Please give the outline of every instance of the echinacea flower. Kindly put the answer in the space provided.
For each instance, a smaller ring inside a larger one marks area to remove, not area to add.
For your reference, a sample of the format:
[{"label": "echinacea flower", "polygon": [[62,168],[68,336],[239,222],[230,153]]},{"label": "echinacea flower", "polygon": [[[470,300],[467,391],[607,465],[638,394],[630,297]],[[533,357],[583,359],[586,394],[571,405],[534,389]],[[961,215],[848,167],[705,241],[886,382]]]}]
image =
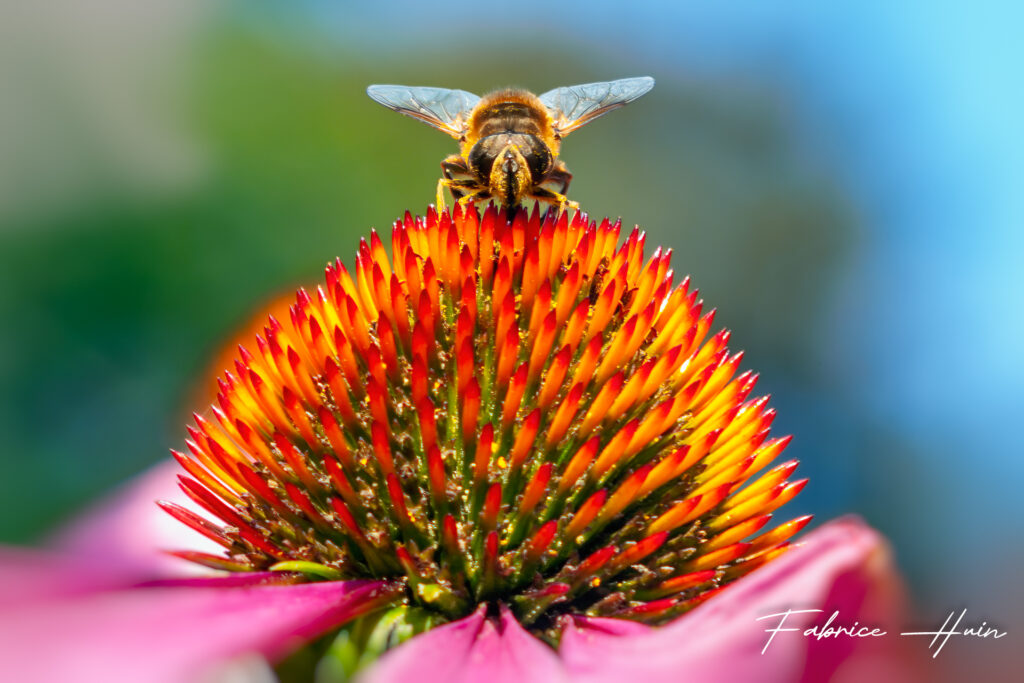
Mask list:
[{"label": "echinacea flower", "polygon": [[[300,290],[285,323],[273,317],[221,378],[216,404],[190,428],[186,453],[174,452],[188,504],[163,500],[159,506],[218,550],[176,549],[171,554],[228,575],[153,585],[94,600],[93,610],[113,609],[123,638],[167,680],[189,677],[213,662],[255,652],[277,660],[301,642],[343,626],[320,664],[321,673],[347,675],[364,666],[368,680],[527,680],[648,678],[673,681],[683,665],[698,679],[742,680],[770,663],[773,672],[759,680],[795,680],[805,671],[833,669],[846,655],[811,659],[802,638],[759,658],[763,635],[757,611],[789,603],[821,605],[842,598],[855,613],[875,588],[889,585],[879,538],[854,520],[822,527],[797,549],[788,542],[811,518],[801,517],[772,525],[773,513],[797,494],[807,480],[790,481],[797,462],[776,463],[790,439],[768,437],[774,414],[764,397],[752,397],[756,375],[739,372],[742,354],[727,350],[728,332],[712,333],[713,312],[704,312],[688,279],[674,285],[668,250],[644,259],[644,235],[635,228],[619,247],[619,222],[590,222],[584,214],[456,209],[398,220],[392,232],[392,260],[376,232],[360,244],[353,275],[337,259],[315,292]],[[51,617],[73,621],[83,608],[58,602]],[[39,610],[4,635],[23,640]],[[837,596],[831,593],[840,579],[850,584]]]}]

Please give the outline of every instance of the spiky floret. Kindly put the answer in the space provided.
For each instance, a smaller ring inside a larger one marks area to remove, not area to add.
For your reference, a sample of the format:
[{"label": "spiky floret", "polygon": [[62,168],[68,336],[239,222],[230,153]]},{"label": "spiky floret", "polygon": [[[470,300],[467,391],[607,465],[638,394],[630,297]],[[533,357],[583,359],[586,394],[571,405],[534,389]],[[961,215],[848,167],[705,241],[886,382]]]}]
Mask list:
[{"label": "spiky floret", "polygon": [[391,578],[405,582],[405,599],[451,619],[467,614],[482,602],[508,602],[522,622],[543,633],[564,613],[622,617],[658,624],[691,608],[716,590],[779,555],[810,518],[797,518],[764,532],[774,510],[796,495],[807,481],[788,482],[795,460],[767,469],[790,440],[767,438],[774,415],[765,398],[750,398],[757,376],[737,373],[742,355],[727,350],[728,331],[708,337],[715,312],[705,313],[687,279],[674,287],[669,252],[659,249],[644,263],[644,234],[635,228],[619,247],[620,222],[590,222],[584,214],[483,211],[455,211],[399,220],[392,229],[392,263],[377,233],[360,242],[353,278],[339,259],[326,268],[326,283],[312,294],[299,290],[288,326],[271,317],[252,350],[241,347],[233,371],[224,373],[212,420],[197,415],[187,443],[190,454],[174,453],[185,471],[180,485],[219,525],[170,503],[164,509],[226,549],[222,556],[187,551],[178,555],[215,568],[240,571],[295,567],[330,578]]}]

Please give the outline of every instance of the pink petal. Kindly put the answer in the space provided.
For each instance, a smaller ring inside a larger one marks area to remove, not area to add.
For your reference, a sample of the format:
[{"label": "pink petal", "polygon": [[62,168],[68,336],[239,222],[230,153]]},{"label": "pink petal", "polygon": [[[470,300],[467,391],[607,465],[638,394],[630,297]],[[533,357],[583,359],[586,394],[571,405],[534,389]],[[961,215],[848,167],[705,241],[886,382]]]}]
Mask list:
[{"label": "pink petal", "polygon": [[87,510],[54,538],[53,548],[83,558],[101,560],[110,572],[119,576],[127,583],[154,578],[210,573],[201,566],[167,555],[162,551],[188,549],[220,555],[223,551],[218,545],[174,519],[155,504],[156,500],[168,500],[204,515],[178,488],[177,475],[183,472],[176,462],[168,460],[139,475],[105,500]]},{"label": "pink petal", "polygon": [[653,628],[641,623],[623,619],[583,617],[572,617],[570,627],[575,626],[573,638],[586,633],[588,638],[597,638],[607,636],[624,637],[650,633]]},{"label": "pink petal", "polygon": [[[0,546],[0,610],[9,610],[19,605],[61,600],[125,587],[125,576],[95,558],[75,556],[35,549],[6,547]],[[142,587],[163,587],[180,586],[203,587],[237,587],[295,583],[296,574],[287,572],[252,572],[162,579],[136,584]]]},{"label": "pink petal", "polygon": [[5,680],[24,681],[137,682],[167,683],[193,681],[230,662],[260,655],[272,660],[281,657],[314,636],[369,611],[394,598],[394,589],[378,581],[312,583],[288,586],[139,588],[20,606],[0,613],[0,669]]},{"label": "pink petal", "polygon": [[520,626],[507,608],[502,607],[500,618],[486,618],[484,606],[470,616],[420,635],[383,656],[364,678],[365,683],[474,683],[481,681],[492,683],[546,682],[567,680],[566,673],[554,651]]},{"label": "pink petal", "polygon": [[[692,680],[780,682],[832,680],[840,665],[856,651],[856,674],[843,672],[844,680],[907,680],[906,674],[890,667],[899,665],[899,658],[880,656],[881,650],[901,640],[892,634],[899,631],[900,591],[883,539],[857,519],[845,519],[825,525],[806,537],[804,544],[727,588],[690,613],[663,628],[628,635],[607,633],[607,624],[578,620],[563,635],[560,653],[574,680],[605,681],[641,680],[646,683]],[[836,609],[840,613],[834,624],[851,626],[855,621],[890,632],[887,638],[848,638],[817,640],[802,636],[802,629],[824,621]],[[757,621],[761,617],[786,611],[813,608],[825,610],[824,619],[820,613],[791,616],[784,625],[799,627],[800,632],[780,632],[762,655],[769,634],[764,630],[778,625],[779,618]],[[883,664],[889,677],[879,676]]]},{"label": "pink petal", "polygon": [[61,599],[117,587],[122,583],[117,576],[113,576],[105,567],[88,561],[38,550],[0,547],[0,610],[9,609],[16,605],[44,600]]}]

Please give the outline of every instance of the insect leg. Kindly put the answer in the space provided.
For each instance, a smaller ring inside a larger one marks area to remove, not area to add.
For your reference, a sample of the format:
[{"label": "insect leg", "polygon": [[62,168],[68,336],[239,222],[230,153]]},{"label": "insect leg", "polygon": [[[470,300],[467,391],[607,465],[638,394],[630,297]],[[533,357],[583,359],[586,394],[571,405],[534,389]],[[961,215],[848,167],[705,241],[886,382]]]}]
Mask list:
[{"label": "insect leg", "polygon": [[444,203],[443,191],[445,186],[445,178],[439,178],[436,189],[436,198],[435,205],[439,214],[445,211],[446,207]]},{"label": "insect leg", "polygon": [[[444,212],[447,208],[444,199],[444,188],[450,187],[451,179],[440,178],[437,185],[436,194],[436,206],[439,214]],[[454,192],[453,197],[454,199]]]},{"label": "insect leg", "polygon": [[560,186],[559,193],[564,195],[567,191],[573,176],[562,161],[558,160],[554,168],[549,173],[543,184],[545,186],[550,183],[552,187]]},{"label": "insect leg", "polygon": [[477,188],[469,191],[458,199],[458,204],[465,206],[469,204],[486,198],[486,196],[480,196],[487,192],[487,188]]},{"label": "insect leg", "polygon": [[472,201],[477,201],[486,197],[488,188],[484,187],[480,187],[472,181],[443,178],[439,180],[437,188],[437,198],[439,211],[443,211],[445,207],[443,193],[443,189],[446,188],[450,191],[454,200],[463,205],[465,205],[472,197]]},{"label": "insect leg", "polygon": [[443,198],[443,188],[448,188],[452,195],[453,200],[460,200],[465,193],[463,189],[475,189],[480,188],[480,183],[473,179],[464,159],[458,155],[450,155],[441,162],[442,176],[437,188],[438,206],[443,209],[444,205]]},{"label": "insect leg", "polygon": [[577,202],[569,200],[565,195],[540,187],[534,190],[529,196],[534,199],[556,205],[560,214],[566,208],[578,210],[579,206]]}]

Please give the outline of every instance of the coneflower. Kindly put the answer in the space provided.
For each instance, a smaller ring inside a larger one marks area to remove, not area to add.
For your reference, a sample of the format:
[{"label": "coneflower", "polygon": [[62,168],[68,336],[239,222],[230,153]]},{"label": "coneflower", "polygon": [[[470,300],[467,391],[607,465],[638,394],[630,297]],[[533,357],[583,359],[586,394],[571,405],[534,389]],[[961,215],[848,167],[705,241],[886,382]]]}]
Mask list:
[{"label": "coneflower", "polygon": [[174,503],[160,503],[170,514],[223,547],[222,555],[180,550],[177,555],[217,569],[239,572],[281,570],[325,580],[383,579],[382,602],[428,614],[432,624],[461,618],[483,605],[506,605],[519,623],[556,644],[566,615],[615,617],[658,624],[684,613],[736,579],[781,555],[809,516],[769,527],[775,510],[796,496],[807,480],[790,481],[797,462],[776,463],[790,438],[769,438],[774,412],[753,390],[758,376],[740,370],[742,355],[728,350],[728,331],[713,333],[714,311],[706,311],[687,278],[675,284],[668,250],[644,257],[645,235],[635,228],[619,246],[620,222],[592,222],[582,213],[456,209],[394,222],[390,258],[378,233],[361,242],[352,273],[339,259],[327,266],[325,285],[298,293],[287,321],[272,318],[219,381],[220,392],[208,418],[196,414],[186,452],[173,454],[184,469],[180,487],[208,516],[204,518]]},{"label": "coneflower", "polygon": [[[456,211],[396,222],[390,261],[377,234],[361,244],[352,274],[337,260],[316,292],[300,291],[284,320],[271,318],[220,381],[216,404],[191,427],[187,450],[65,530],[50,552],[0,549],[0,668],[7,680],[165,682],[273,677],[272,664],[288,679],[344,680],[358,670],[366,683],[485,681],[714,681],[917,680],[897,637],[834,642],[781,633],[766,651],[764,617],[791,608],[803,611],[785,630],[806,628],[821,613],[898,632],[900,591],[883,538],[856,519],[834,521],[787,545],[808,517],[770,526],[771,515],[804,485],[789,480],[797,463],[775,463],[789,439],[769,439],[773,411],[752,393],[756,377],[744,372],[686,281],[674,285],[667,251],[644,258],[643,234],[634,229],[619,247],[619,223],[591,223],[584,215]],[[182,542],[180,531],[195,545],[177,553],[207,575],[184,578],[158,550]]]}]

